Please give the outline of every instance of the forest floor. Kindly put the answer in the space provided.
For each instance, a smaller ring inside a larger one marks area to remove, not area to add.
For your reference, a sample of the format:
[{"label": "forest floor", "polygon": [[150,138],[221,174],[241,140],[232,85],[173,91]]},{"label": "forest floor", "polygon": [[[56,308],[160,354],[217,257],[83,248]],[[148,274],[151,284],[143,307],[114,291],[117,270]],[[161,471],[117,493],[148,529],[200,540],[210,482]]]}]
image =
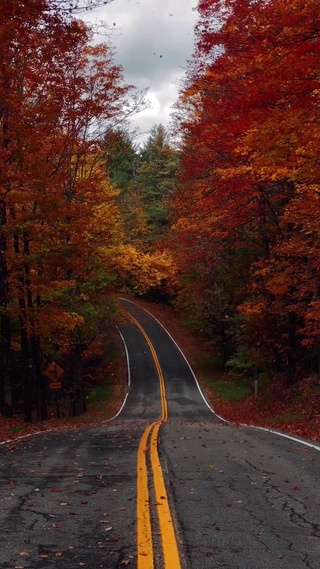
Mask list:
[{"label": "forest floor", "polygon": [[[259,426],[282,431],[316,441],[320,441],[320,382],[312,378],[307,378],[297,384],[294,390],[284,387],[283,382],[276,380],[260,388],[258,396],[254,394],[254,382],[230,373],[224,373],[214,370],[212,365],[213,347],[205,339],[185,328],[181,323],[173,307],[148,302],[140,299],[134,299],[135,303],[147,310],[161,322],[177,343],[187,358],[198,380],[205,397],[217,414],[233,423]],[[87,413],[78,417],[71,417],[62,411],[60,420],[56,419],[56,410],[54,405],[49,411],[50,417],[48,421],[29,424],[18,418],[7,419],[0,416],[0,441],[10,440],[38,432],[71,429],[86,425],[96,425],[108,421],[116,415],[122,405],[127,387],[127,377],[126,360],[120,338],[116,333],[114,339],[118,343],[117,350],[124,357],[118,357],[112,361],[107,371],[109,395],[102,401],[89,401]]]}]

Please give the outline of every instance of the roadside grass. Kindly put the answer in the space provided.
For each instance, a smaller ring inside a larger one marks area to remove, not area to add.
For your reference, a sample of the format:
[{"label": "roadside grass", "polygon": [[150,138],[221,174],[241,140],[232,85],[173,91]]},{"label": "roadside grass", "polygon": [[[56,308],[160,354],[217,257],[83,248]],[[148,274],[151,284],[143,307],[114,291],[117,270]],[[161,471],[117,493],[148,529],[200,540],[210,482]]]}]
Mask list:
[{"label": "roadside grass", "polygon": [[232,372],[222,371],[223,363],[219,357],[213,354],[202,354],[200,358],[195,358],[195,367],[198,372],[200,371],[201,376],[215,397],[221,400],[229,402],[238,402],[245,401],[248,397],[254,393],[253,381],[252,383],[246,377],[238,375]]},{"label": "roadside grass", "polygon": [[266,420],[266,422],[271,423],[287,424],[288,423],[300,423],[305,422],[305,418],[301,413],[292,411],[287,411],[280,415]]},{"label": "roadside grass", "polygon": [[110,411],[105,407],[98,409],[89,409],[89,411],[81,415],[76,416],[72,417],[65,417],[61,418],[57,423],[58,424],[71,427],[75,425],[75,427],[83,425],[97,424],[102,421],[102,422],[110,419]]},{"label": "roadside grass", "polygon": [[90,409],[99,410],[103,409],[107,403],[111,400],[113,393],[113,388],[109,385],[101,385],[88,390],[86,397]]},{"label": "roadside grass", "polygon": [[[115,385],[100,385],[91,388],[86,391],[86,395],[87,413],[72,417],[67,413],[61,415],[59,422],[66,425],[71,424],[77,425],[86,424],[91,421],[104,421],[110,419],[114,412],[109,410],[111,406],[113,410],[113,401],[117,396]],[[117,410],[117,403],[114,409]],[[120,396],[120,402],[121,400],[121,394]]]},{"label": "roadside grass", "polygon": [[211,388],[213,392],[216,397],[225,401],[234,402],[244,401],[252,394],[253,390],[247,379],[241,378],[231,378],[226,379],[225,376],[223,379],[216,376],[209,376],[207,379],[209,387]]},{"label": "roadside grass", "polygon": [[28,431],[28,429],[26,425],[14,425],[10,427],[9,426],[8,430],[10,433],[15,434],[22,434]]}]

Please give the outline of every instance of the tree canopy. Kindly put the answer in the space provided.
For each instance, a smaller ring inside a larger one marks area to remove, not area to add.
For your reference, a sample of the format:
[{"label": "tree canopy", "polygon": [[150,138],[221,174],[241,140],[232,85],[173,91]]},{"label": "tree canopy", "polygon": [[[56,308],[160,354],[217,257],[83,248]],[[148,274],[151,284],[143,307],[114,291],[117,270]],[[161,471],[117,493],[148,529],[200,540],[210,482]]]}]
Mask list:
[{"label": "tree canopy", "polygon": [[317,369],[319,364],[319,185],[318,167],[319,45],[320,14],[318,2],[275,0],[264,2],[230,1],[200,0],[199,5],[199,21],[196,29],[197,45],[177,107],[182,147],[182,155],[179,186],[172,199],[173,221],[172,248],[183,278],[180,302],[192,316],[195,325],[216,334],[226,361],[245,351],[247,361],[268,369],[287,370],[288,381],[295,382],[297,364]]}]

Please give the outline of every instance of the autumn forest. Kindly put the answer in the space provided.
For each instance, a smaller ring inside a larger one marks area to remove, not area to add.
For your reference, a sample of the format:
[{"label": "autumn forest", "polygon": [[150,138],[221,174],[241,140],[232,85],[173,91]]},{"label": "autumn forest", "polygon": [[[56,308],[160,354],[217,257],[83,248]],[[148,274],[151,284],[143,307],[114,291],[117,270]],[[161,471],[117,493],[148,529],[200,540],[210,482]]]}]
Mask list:
[{"label": "autumn forest", "polygon": [[104,362],[106,337],[116,322],[118,294],[128,294],[173,307],[185,325],[211,344],[216,368],[270,383],[275,380],[290,390],[306,377],[318,385],[320,373],[320,168],[319,164],[320,6],[317,0],[199,0],[194,55],[189,63],[174,112],[172,130],[157,123],[141,146],[130,132],[130,117],[145,108],[145,95],[124,82],[122,69],[115,64],[110,44],[93,41],[93,31],[81,20],[82,8],[100,4],[49,0],[0,0],[0,307],[1,329],[0,358],[0,414],[9,417],[18,412],[28,421],[46,419],[53,394],[49,392],[43,373],[53,360],[65,370],[64,388],[74,416],[86,411],[85,391],[94,367]]}]

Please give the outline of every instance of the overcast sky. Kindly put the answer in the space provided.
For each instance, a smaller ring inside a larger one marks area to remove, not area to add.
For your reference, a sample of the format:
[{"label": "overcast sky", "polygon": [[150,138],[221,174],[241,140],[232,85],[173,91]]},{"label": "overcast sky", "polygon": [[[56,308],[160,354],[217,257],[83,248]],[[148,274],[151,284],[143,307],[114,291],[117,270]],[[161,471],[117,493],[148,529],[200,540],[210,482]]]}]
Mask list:
[{"label": "overcast sky", "polygon": [[[147,97],[151,103],[151,108],[137,115],[132,122],[134,126],[138,126],[141,131],[146,132],[155,124],[161,123],[167,126],[170,120],[171,107],[176,100],[178,91],[177,82],[183,77],[187,62],[191,57],[194,45],[194,27],[197,16],[197,0],[114,0],[104,8],[96,11],[89,16],[89,20],[103,20],[116,29],[112,41],[116,51],[115,62],[123,66],[125,82],[134,85],[140,89],[149,88]],[[140,143],[147,137],[141,136]]]}]

